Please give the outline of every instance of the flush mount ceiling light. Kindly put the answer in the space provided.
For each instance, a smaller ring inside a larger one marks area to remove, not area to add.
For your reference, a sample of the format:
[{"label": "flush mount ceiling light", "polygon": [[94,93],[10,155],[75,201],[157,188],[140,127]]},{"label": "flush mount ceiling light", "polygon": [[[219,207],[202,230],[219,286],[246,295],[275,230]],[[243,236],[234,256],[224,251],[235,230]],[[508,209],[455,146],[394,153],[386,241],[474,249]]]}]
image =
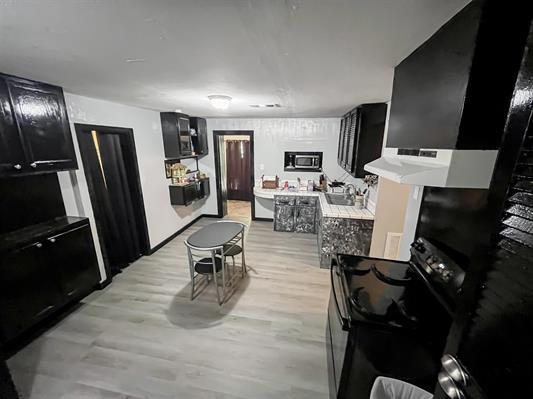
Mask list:
[{"label": "flush mount ceiling light", "polygon": [[212,106],[217,109],[224,110],[228,108],[232,99],[230,96],[222,95],[209,95],[208,98]]}]

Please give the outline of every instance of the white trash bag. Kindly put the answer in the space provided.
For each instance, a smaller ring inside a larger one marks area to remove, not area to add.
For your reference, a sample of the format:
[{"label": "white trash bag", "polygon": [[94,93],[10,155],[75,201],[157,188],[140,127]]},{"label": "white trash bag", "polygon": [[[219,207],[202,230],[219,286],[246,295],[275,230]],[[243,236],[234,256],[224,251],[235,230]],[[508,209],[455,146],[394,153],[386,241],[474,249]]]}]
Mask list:
[{"label": "white trash bag", "polygon": [[376,378],[371,391],[370,399],[432,399],[433,395],[418,387],[403,381],[391,378],[381,376]]}]

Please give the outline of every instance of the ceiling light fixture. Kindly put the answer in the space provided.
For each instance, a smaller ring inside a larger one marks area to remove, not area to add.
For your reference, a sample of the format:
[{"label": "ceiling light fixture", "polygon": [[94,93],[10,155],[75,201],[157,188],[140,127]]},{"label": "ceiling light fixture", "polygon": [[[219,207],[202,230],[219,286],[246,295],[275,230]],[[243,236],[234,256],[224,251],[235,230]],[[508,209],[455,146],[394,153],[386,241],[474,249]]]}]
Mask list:
[{"label": "ceiling light fixture", "polygon": [[217,109],[224,110],[228,108],[232,99],[230,96],[222,95],[209,95],[208,98],[212,106]]},{"label": "ceiling light fixture", "polygon": [[125,59],[125,62],[128,63],[136,63],[145,62],[146,60],[142,58],[138,58],[134,59]]}]

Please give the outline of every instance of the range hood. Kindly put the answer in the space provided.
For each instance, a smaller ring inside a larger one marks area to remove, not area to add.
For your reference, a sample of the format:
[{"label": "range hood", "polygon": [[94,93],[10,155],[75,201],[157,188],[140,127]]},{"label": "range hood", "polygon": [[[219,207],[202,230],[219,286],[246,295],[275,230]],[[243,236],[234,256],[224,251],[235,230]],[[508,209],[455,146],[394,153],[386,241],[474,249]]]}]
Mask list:
[{"label": "range hood", "polygon": [[388,179],[398,183],[425,186],[459,188],[489,188],[497,156],[498,150],[462,150],[440,149],[412,149],[384,148],[382,157],[365,165],[364,169],[369,172]]}]

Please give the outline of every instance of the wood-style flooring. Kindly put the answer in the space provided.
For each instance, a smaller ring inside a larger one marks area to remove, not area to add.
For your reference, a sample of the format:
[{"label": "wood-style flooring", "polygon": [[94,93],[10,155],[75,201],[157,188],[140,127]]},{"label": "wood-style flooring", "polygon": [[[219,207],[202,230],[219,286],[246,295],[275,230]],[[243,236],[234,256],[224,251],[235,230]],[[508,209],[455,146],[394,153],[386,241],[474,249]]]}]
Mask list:
[{"label": "wood-style flooring", "polygon": [[273,232],[269,222],[252,222],[247,234],[246,255],[249,272],[227,303],[219,308],[212,285],[194,301],[189,300],[189,279],[184,239],[199,228],[217,220],[204,218],[154,254],[140,259],[115,278],[110,286],[89,296],[80,307],[10,359],[8,363],[17,387],[23,398],[78,399],[173,398],[244,399],[278,398],[301,399],[328,398],[327,365],[325,343],[326,312],[329,293],[328,271],[319,268],[315,235]]},{"label": "wood-style flooring", "polygon": [[251,202],[249,201],[231,200],[227,200],[227,206],[228,218],[235,220],[240,221],[246,224],[250,224],[251,218]]}]

